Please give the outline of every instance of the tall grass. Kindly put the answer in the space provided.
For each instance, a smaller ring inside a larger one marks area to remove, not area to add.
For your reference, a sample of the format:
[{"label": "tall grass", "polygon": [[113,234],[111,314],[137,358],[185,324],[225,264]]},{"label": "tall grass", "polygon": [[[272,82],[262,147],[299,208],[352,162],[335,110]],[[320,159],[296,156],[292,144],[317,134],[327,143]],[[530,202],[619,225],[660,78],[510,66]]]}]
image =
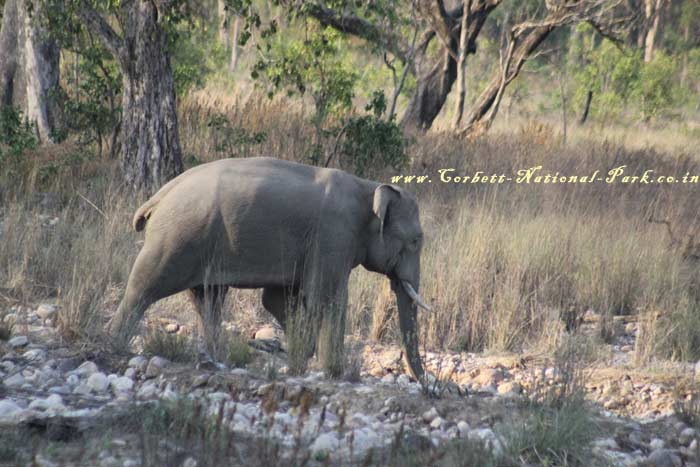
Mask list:
[{"label": "tall grass", "polygon": [[[693,359],[700,355],[700,328],[697,324],[698,284],[695,260],[672,245],[666,227],[648,220],[666,218],[681,236],[699,228],[695,185],[560,184],[556,185],[475,184],[453,185],[437,182],[437,169],[453,167],[465,175],[475,172],[512,174],[519,170],[542,164],[545,170],[570,175],[583,175],[624,165],[630,173],[653,169],[658,174],[700,174],[700,165],[686,156],[660,154],[651,149],[630,149],[606,142],[586,140],[562,148],[556,136],[538,130],[535,135],[524,131],[507,137],[491,135],[470,143],[442,134],[417,135],[410,151],[412,166],[406,173],[432,175],[435,183],[405,186],[418,194],[426,240],[422,261],[422,294],[433,306],[433,314],[420,314],[421,338],[429,349],[518,351],[551,338],[553,329],[563,329],[590,308],[604,315],[637,314],[645,320],[637,347],[640,363],[654,357]],[[42,185],[29,175],[26,183],[4,180],[0,253],[0,287],[4,296],[26,303],[57,295],[63,304],[59,321],[66,334],[82,334],[111,309],[119,298],[140,239],[130,230],[130,217],[140,200],[120,188],[110,163],[87,161]],[[180,108],[181,137],[185,151],[195,157],[191,161],[206,161],[223,157],[267,155],[303,161],[310,152],[313,131],[301,109],[289,108],[285,100],[239,100],[198,94],[185,99]],[[361,337],[373,336],[397,340],[394,303],[381,277],[358,269],[352,276],[349,296],[348,331]],[[252,132],[267,132],[263,143],[241,144],[233,154],[221,152],[215,127],[208,125],[213,115],[224,115],[231,125]],[[56,206],[49,208],[37,201],[41,192],[58,193]],[[44,214],[60,218],[58,223],[49,227],[39,216]],[[387,171],[380,179],[388,181],[393,174]]]}]

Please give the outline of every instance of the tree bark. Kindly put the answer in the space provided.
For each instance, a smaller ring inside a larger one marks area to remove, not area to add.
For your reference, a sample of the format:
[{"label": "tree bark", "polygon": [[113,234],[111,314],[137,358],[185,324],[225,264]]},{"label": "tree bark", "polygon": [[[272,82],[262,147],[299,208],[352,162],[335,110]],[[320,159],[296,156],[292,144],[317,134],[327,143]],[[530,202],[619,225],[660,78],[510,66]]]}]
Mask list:
[{"label": "tree bark", "polygon": [[[416,90],[414,95],[410,101],[402,119],[402,126],[422,130],[429,129],[442,108],[457,76],[457,64],[455,59],[458,53],[459,44],[455,37],[461,35],[461,25],[455,20],[462,17],[463,5],[451,11],[446,13],[446,17],[442,19],[451,23],[445,30],[454,32],[448,37],[442,36],[443,46],[440,51],[438,58],[425,74],[418,73]],[[500,4],[501,0],[488,0],[490,1],[472,3],[466,43],[465,54],[472,54],[476,52],[476,40],[489,14]],[[428,43],[436,34],[434,30],[425,33],[419,51],[424,61]],[[433,20],[432,24],[439,24],[438,20]]]},{"label": "tree bark", "polygon": [[2,25],[0,29],[0,105],[9,105],[18,106],[29,121],[35,124],[39,142],[50,142],[60,120],[56,94],[59,89],[59,63],[60,51],[56,43],[48,37],[47,33],[38,23],[37,19],[42,13],[39,4],[35,4],[31,16],[24,0],[5,0]]},{"label": "tree bark", "polygon": [[117,59],[123,76],[122,119],[120,132],[121,144],[121,163],[127,184],[134,188],[151,193],[183,171],[182,154],[179,139],[175,88],[172,68],[167,48],[168,37],[162,23],[165,15],[160,15],[155,3],[147,0],[135,0],[124,4],[122,11],[123,37],[118,35],[102,17],[84,2],[79,12],[81,19],[102,41],[105,46]]},{"label": "tree bark", "polygon": [[505,70],[500,70],[476,101],[466,120],[464,134],[481,134],[495,116],[495,111],[492,107],[497,106],[504,89],[518,74],[529,57],[557,26],[551,25],[533,27],[512,51],[512,58],[507,61]]},{"label": "tree bark", "polygon": [[229,46],[229,34],[228,13],[226,8],[226,4],[224,0],[217,0],[217,8],[218,16],[217,18],[219,26],[218,29],[218,34],[220,43],[228,50]]},{"label": "tree bark", "polygon": [[654,56],[657,34],[659,30],[663,5],[663,0],[645,0],[645,18],[647,26],[644,43],[644,62],[648,63],[652,61]]},{"label": "tree bark", "polygon": [[231,51],[229,65],[229,70],[233,72],[237,66],[239,55],[238,40],[239,34],[240,20],[240,16],[235,16],[233,25],[231,41]]},{"label": "tree bark", "polygon": [[462,119],[466,94],[465,64],[466,64],[469,15],[471,7],[471,0],[464,0],[467,8],[463,9],[463,13],[461,19],[460,34],[459,49],[457,65],[457,100],[455,106],[455,111],[452,123],[452,128],[456,130],[459,126]]}]

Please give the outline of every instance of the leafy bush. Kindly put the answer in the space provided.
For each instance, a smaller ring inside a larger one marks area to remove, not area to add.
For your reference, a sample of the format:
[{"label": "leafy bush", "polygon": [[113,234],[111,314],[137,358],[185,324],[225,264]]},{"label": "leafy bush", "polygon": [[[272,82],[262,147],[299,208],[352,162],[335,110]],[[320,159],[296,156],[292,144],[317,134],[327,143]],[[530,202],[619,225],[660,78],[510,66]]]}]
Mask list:
[{"label": "leafy bush", "polygon": [[25,151],[35,148],[37,143],[34,125],[27,120],[23,118],[21,110],[13,106],[0,106],[0,167],[2,167],[1,175],[6,175],[20,163]]},{"label": "leafy bush", "polygon": [[381,118],[386,108],[386,104],[383,92],[379,91],[374,93],[373,98],[365,109],[373,112],[371,115],[349,118],[345,127],[345,138],[342,147],[343,158],[346,166],[352,167],[354,173],[361,177],[372,176],[385,167],[391,167],[396,170],[400,170],[406,167],[409,161],[406,151],[407,147],[407,142],[400,128],[393,119],[388,121]]}]

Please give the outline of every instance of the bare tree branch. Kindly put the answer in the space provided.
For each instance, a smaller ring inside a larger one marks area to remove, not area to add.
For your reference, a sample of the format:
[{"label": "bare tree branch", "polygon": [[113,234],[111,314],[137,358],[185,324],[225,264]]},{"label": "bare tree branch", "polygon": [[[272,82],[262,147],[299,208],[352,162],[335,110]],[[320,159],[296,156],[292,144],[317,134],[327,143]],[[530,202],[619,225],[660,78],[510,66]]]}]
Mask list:
[{"label": "bare tree branch", "polygon": [[353,35],[366,40],[371,43],[381,45],[391,53],[405,63],[409,61],[408,54],[409,46],[406,44],[401,36],[392,31],[386,31],[366,20],[350,14],[340,13],[321,4],[317,3],[310,3],[305,6],[305,11],[323,25],[331,27],[341,32]]},{"label": "bare tree branch", "polygon": [[124,41],[114,30],[102,16],[90,6],[87,2],[82,1],[77,10],[77,15],[85,24],[100,40],[108,51],[118,60],[122,62],[125,60],[124,53]]}]

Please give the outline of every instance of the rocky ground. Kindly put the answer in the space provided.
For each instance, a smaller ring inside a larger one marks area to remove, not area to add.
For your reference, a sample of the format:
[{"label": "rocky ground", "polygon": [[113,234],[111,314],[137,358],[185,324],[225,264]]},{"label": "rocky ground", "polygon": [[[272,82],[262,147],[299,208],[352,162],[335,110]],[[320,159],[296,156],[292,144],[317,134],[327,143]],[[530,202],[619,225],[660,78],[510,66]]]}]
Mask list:
[{"label": "rocky ground", "polygon": [[[178,364],[156,355],[117,356],[64,345],[55,329],[57,306],[44,304],[34,308],[14,307],[3,319],[14,330],[0,346],[0,465],[98,465],[102,466],[173,465],[216,465],[218,449],[233,450],[242,465],[307,464],[381,465],[398,446],[425,453],[466,439],[497,455],[509,449],[503,427],[524,427],[521,414],[538,393],[575,383],[571,371],[549,358],[533,356],[490,356],[462,353],[425,353],[425,364],[436,377],[426,387],[410,379],[402,370],[400,348],[382,345],[354,343],[362,366],[351,380],[329,381],[315,370],[303,377],[287,376],[284,353],[256,350],[256,359],[245,368],[228,368],[219,363]],[[637,324],[620,317],[613,343],[606,348],[607,356],[579,371],[577,383],[584,388],[595,431],[589,446],[591,464],[669,466],[698,465],[698,434],[691,418],[677,414],[679,404],[690,408],[697,394],[693,365],[678,365],[641,371],[630,366]],[[257,333],[252,346],[266,350],[275,336],[269,328]],[[212,427],[195,436],[184,435],[193,420],[202,420]],[[162,326],[167,333],[183,332],[185,325],[172,321]],[[448,461],[438,456],[445,464],[480,465],[473,460]],[[212,433],[226,433],[228,443],[212,440]],[[584,326],[595,327],[597,317],[590,313]],[[539,463],[523,458],[524,465]]]}]

